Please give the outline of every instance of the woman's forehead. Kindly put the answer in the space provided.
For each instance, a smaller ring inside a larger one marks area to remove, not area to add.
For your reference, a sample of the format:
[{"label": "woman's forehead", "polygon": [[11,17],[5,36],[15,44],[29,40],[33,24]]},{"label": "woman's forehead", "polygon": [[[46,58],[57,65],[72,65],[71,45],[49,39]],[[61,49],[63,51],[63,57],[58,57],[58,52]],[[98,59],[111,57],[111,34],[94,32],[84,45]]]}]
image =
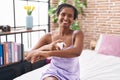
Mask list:
[{"label": "woman's forehead", "polygon": [[74,14],[74,9],[70,7],[65,7],[61,8],[60,12],[64,12],[62,11],[67,12],[71,12],[72,13],[73,12]]}]

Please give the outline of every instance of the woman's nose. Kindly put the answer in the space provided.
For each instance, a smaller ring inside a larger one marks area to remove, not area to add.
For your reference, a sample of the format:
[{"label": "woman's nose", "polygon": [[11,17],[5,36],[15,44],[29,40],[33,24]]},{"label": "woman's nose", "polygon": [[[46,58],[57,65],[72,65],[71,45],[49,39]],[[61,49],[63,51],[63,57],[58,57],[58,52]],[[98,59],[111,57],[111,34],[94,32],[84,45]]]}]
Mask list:
[{"label": "woman's nose", "polygon": [[65,16],[64,19],[67,20],[69,19],[68,16]]}]

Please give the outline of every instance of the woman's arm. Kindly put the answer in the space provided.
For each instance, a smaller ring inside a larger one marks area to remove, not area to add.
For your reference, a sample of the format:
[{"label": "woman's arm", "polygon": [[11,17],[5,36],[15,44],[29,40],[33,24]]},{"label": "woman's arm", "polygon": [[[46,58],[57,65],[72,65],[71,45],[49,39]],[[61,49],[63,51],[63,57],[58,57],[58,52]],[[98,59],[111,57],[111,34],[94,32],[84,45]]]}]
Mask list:
[{"label": "woman's arm", "polygon": [[[26,51],[24,57],[25,55],[25,59],[28,59],[26,58],[31,57],[35,55],[40,51],[49,51],[56,50],[60,50],[60,48],[56,45],[58,42],[62,42],[62,40],[59,40],[52,42],[51,34],[49,33],[47,34],[41,38],[40,39],[37,43],[30,51]],[[37,60],[41,57],[38,56],[36,56],[36,60]],[[40,58],[42,58],[46,59],[45,58],[44,56],[42,57]],[[28,60],[29,62],[29,59]]]},{"label": "woman's arm", "polygon": [[56,43],[61,42],[63,41],[59,40],[52,42],[51,33],[49,33],[47,34],[41,38],[40,39],[37,43],[31,50],[45,51],[55,50],[59,48],[56,44]]},{"label": "woman's arm", "polygon": [[72,48],[70,48],[63,50],[59,50],[47,51],[43,51],[39,50],[34,52],[34,54],[32,54],[26,57],[26,60],[30,60],[33,64],[35,62],[37,58],[40,60],[44,58],[50,57],[53,56],[66,58],[70,58],[79,56],[81,54],[83,47],[83,42],[84,36],[82,32],[81,31],[77,31],[77,32],[74,37],[75,37],[74,40],[74,44]]},{"label": "woman's arm", "polygon": [[31,50],[34,50],[39,49],[44,46],[44,48],[40,49],[43,50],[48,50],[50,48],[47,46],[45,47],[45,45],[50,44],[52,42],[51,35],[49,32],[48,34],[46,34],[41,38],[40,38],[36,44]]},{"label": "woman's arm", "polygon": [[42,37],[41,37],[33,48],[29,51],[25,51],[24,56],[27,57],[29,55],[34,53],[34,52],[39,50],[44,51],[44,50],[48,51],[50,48],[51,47],[47,45],[52,42],[51,35],[49,32],[48,34],[46,34]]}]

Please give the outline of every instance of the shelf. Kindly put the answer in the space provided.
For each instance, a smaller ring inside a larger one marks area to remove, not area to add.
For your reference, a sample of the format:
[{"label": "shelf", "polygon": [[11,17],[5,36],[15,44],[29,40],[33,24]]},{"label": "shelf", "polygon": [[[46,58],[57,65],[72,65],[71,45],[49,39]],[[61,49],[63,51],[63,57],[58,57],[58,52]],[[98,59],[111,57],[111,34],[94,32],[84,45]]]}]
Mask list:
[{"label": "shelf", "polygon": [[22,60],[19,60],[21,61],[16,62],[3,65],[0,66],[0,69],[5,67],[9,66],[22,62]]},{"label": "shelf", "polygon": [[10,32],[0,32],[0,36],[5,35],[17,34],[22,33],[32,32],[41,31],[45,31],[46,33],[46,29],[41,29],[37,27],[33,28],[32,30],[28,30],[23,28],[12,28]]},{"label": "shelf", "polygon": [[[31,62],[24,61],[23,56],[23,54],[22,55],[21,53],[22,59],[23,60],[16,62],[5,65],[0,66],[0,80],[12,80],[16,77],[17,77],[25,73],[38,68],[44,66],[46,64],[46,60],[39,61],[33,64],[29,63]],[[7,42],[8,35],[11,35],[16,34],[14,35],[19,34],[20,34],[21,38],[21,44],[23,44],[23,35],[24,33],[28,33],[40,31],[44,31],[46,34],[46,29],[42,29],[38,27],[34,27],[32,30],[28,30],[24,28],[11,28],[11,31],[9,32],[0,32],[0,37],[3,36],[5,36],[6,42]],[[23,53],[23,50],[25,49],[22,49],[23,48],[21,45],[22,53]],[[16,39],[16,36],[15,37]],[[16,40],[15,41],[16,43]]]}]

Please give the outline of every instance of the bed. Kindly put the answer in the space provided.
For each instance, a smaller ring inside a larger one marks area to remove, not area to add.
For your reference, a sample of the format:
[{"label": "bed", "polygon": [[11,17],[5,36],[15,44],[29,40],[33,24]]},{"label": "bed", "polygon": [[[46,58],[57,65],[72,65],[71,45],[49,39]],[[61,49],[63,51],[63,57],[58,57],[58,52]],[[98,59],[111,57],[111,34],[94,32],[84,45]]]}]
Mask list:
[{"label": "bed", "polygon": [[[80,65],[80,79],[83,80],[120,80],[120,37],[116,36],[115,37],[110,35],[105,35],[103,36],[102,34],[102,37],[100,37],[97,43],[96,49],[95,50],[85,49],[84,49],[79,57]],[[32,71],[24,74],[14,79],[15,80],[39,80],[42,73],[47,67],[50,64],[48,64],[42,67]],[[112,45],[112,50],[111,49],[110,45]],[[114,41],[114,44],[111,43],[113,43],[112,41],[115,40]],[[112,39],[113,38],[117,38],[118,39]],[[112,38],[107,38],[110,37]],[[108,41],[105,41],[106,40]],[[111,40],[113,40],[111,41],[110,40]],[[107,49],[108,48],[110,49]]]}]

